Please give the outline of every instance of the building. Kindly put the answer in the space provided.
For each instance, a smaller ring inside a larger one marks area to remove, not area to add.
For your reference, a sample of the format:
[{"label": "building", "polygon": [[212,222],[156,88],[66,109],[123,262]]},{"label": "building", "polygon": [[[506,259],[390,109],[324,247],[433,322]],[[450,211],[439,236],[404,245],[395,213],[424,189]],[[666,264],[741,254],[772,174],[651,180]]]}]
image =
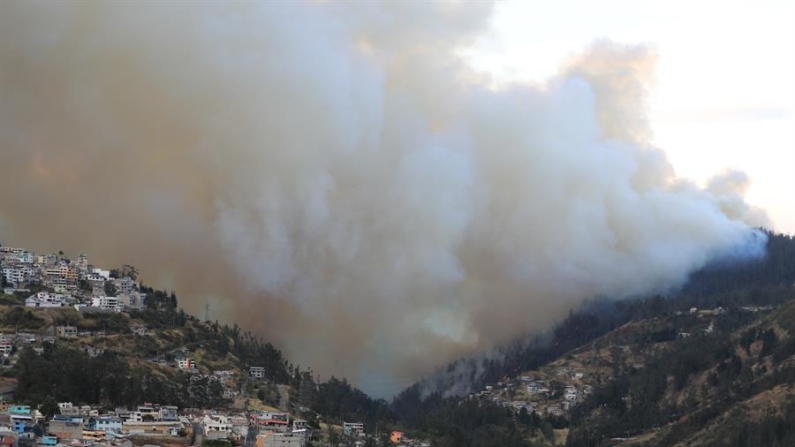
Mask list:
[{"label": "building", "polygon": [[178,406],[161,406],[159,410],[160,414],[160,420],[165,421],[178,421],[179,417]]},{"label": "building", "polygon": [[84,348],[87,355],[91,358],[95,358],[100,356],[104,353],[104,349],[100,348],[96,348],[91,346],[87,346]]},{"label": "building", "polygon": [[47,292],[40,292],[27,298],[25,302],[27,307],[42,308],[53,308],[64,307],[68,305],[68,301],[71,297],[71,296],[59,294],[51,294]]},{"label": "building", "polygon": [[123,278],[114,280],[114,284],[119,295],[120,294],[129,294],[133,292],[138,292],[138,287],[135,281],[128,277]]},{"label": "building", "polygon": [[289,413],[263,411],[257,414],[251,414],[252,422],[256,424],[259,429],[267,429],[285,432],[289,426]]},{"label": "building", "polygon": [[26,279],[25,270],[21,268],[9,267],[4,267],[2,270],[3,275],[4,275],[7,282],[12,284],[16,287],[18,287],[25,282]]},{"label": "building", "polygon": [[260,367],[252,366],[249,369],[249,371],[250,377],[258,379],[263,379],[265,374],[264,367]]},{"label": "building", "polygon": [[293,429],[294,431],[307,429],[307,421],[302,419],[295,419],[293,422]]},{"label": "building", "polygon": [[49,432],[61,439],[81,439],[83,435],[84,422],[82,417],[78,416],[55,415],[49,423]]},{"label": "building", "polygon": [[26,428],[34,424],[34,422],[30,407],[26,405],[15,405],[8,408],[8,412],[12,429],[16,433],[20,434],[24,433]]},{"label": "building", "polygon": [[105,432],[110,431],[116,432],[122,430],[123,426],[123,420],[119,417],[101,417],[97,418],[94,418],[89,421],[89,429],[92,430]]},{"label": "building", "polygon": [[175,359],[178,367],[179,369],[186,370],[196,369],[196,364],[194,360],[190,358],[184,357],[179,357]]},{"label": "building", "polygon": [[0,336],[0,354],[4,356],[8,356],[12,353],[14,344],[14,340],[13,336],[4,334]]},{"label": "building", "polygon": [[305,433],[281,433],[270,431],[266,431],[257,436],[256,447],[304,447],[306,444],[306,438]]},{"label": "building", "polygon": [[73,326],[56,326],[56,333],[58,337],[69,338],[78,336],[78,332],[77,327]]},{"label": "building", "polygon": [[130,414],[130,421],[136,422],[159,421],[160,411],[150,404],[146,404],[148,405],[138,406],[137,410]]},{"label": "building", "polygon": [[112,311],[119,312],[123,310],[124,306],[121,300],[117,297],[100,296],[92,298],[92,307],[103,310],[108,311]]},{"label": "building", "polygon": [[364,423],[359,422],[354,423],[343,422],[343,435],[351,437],[359,437],[365,435],[364,427]]},{"label": "building", "polygon": [[202,425],[204,436],[208,439],[226,439],[232,431],[232,425],[228,417],[221,415],[208,415],[203,418]]},{"label": "building", "polygon": [[125,308],[129,309],[138,310],[143,309],[145,304],[146,294],[140,293],[136,291],[123,294],[119,294],[118,298],[121,305]]}]

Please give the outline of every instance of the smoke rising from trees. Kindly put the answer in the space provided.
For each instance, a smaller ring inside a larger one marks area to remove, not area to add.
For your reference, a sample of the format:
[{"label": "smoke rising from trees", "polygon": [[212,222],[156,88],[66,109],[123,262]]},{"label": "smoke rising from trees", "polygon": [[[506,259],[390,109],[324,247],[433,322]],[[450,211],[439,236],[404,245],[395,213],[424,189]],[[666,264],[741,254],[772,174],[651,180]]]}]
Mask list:
[{"label": "smoke rising from trees", "polygon": [[692,271],[721,255],[762,255],[764,238],[751,228],[766,223],[765,213],[748,206],[741,197],[749,179],[734,171],[720,175],[704,190],[676,176],[662,151],[652,146],[645,105],[656,57],[648,48],[600,41],[563,65],[559,75],[540,86],[514,85],[496,92],[457,55],[487,27],[490,4],[413,3],[359,4],[277,2],[259,3],[7,3],[0,5],[0,183],[0,231],[4,239],[37,248],[63,247],[67,252],[86,251],[103,265],[136,264],[146,282],[175,288],[187,309],[197,312],[209,298],[215,318],[231,320],[273,339],[295,361],[325,375],[344,375],[375,394],[387,394],[449,360],[549,325],[587,296],[627,297],[679,286]]}]

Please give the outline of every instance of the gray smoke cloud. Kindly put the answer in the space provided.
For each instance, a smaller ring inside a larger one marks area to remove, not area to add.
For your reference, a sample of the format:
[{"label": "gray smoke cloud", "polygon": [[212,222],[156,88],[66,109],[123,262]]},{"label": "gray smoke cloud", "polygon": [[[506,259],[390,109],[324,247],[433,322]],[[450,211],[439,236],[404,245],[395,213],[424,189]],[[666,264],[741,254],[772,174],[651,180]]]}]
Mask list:
[{"label": "gray smoke cloud", "polygon": [[210,299],[213,316],[259,332],[283,348],[294,361],[323,375],[344,375],[374,394],[387,395],[445,362],[548,326],[584,298],[596,295],[626,297],[680,285],[693,270],[726,253],[763,254],[763,238],[754,238],[753,226],[767,223],[764,213],[747,206],[742,197],[748,178],[729,172],[703,189],[676,177],[663,152],[652,146],[644,99],[654,71],[655,54],[647,48],[600,41],[562,66],[560,74],[542,86],[514,85],[496,92],[457,55],[487,28],[490,3],[363,3],[5,2],[0,5],[0,228],[4,241],[42,250],[87,251],[99,265],[136,264],[149,284],[176,288],[187,310],[198,311]]}]

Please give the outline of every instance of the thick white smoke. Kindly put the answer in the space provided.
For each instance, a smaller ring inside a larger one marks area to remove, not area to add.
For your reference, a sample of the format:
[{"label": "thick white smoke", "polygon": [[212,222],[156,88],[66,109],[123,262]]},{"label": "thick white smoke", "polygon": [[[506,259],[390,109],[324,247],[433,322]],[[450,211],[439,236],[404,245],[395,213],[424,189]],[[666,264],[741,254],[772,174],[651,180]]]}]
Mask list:
[{"label": "thick white smoke", "polygon": [[189,308],[198,309],[208,295],[233,319],[276,340],[294,360],[323,374],[343,374],[377,394],[387,394],[448,360],[550,324],[586,296],[632,296],[681,284],[690,272],[717,256],[743,251],[759,255],[762,242],[748,225],[764,224],[764,214],[748,207],[741,197],[747,180],[731,173],[702,190],[676,177],[661,151],[651,146],[644,101],[655,57],[648,49],[598,42],[543,87],[515,86],[495,92],[456,55],[485,28],[490,5],[481,3],[176,3],[6,3],[0,4],[0,180],[4,189],[0,226],[4,239],[43,248],[85,249],[101,261],[135,263],[151,281],[174,285]]}]

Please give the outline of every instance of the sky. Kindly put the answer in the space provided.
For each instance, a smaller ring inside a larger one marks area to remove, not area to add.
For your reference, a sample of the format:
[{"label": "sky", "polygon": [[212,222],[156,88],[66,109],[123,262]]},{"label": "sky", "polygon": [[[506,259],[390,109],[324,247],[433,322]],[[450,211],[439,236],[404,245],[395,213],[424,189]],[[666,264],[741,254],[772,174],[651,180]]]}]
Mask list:
[{"label": "sky", "polygon": [[648,45],[658,53],[656,84],[648,97],[655,144],[666,152],[678,175],[702,184],[711,177],[727,169],[740,169],[753,180],[746,197],[749,202],[767,210],[776,231],[795,234],[795,177],[791,174],[795,163],[795,26],[795,1],[665,1],[610,0],[597,2],[565,0],[549,2],[509,1],[498,4],[491,20],[491,29],[474,46],[463,51],[474,68],[490,74],[495,88],[513,82],[541,83],[555,74],[560,64],[597,39],[608,39],[618,43]]}]

